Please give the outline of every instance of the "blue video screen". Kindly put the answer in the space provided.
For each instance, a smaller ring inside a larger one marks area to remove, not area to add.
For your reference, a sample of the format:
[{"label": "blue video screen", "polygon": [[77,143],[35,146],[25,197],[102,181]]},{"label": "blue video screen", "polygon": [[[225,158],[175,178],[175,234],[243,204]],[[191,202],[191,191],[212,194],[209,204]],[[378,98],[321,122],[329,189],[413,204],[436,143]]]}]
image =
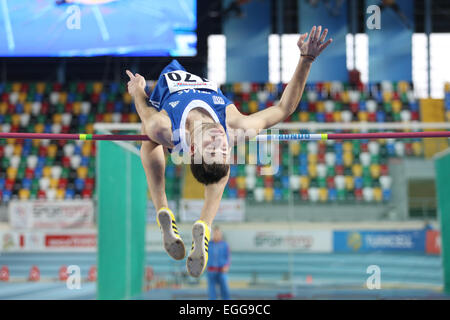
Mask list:
[{"label": "blue video screen", "polygon": [[196,0],[0,0],[0,57],[78,57],[108,55],[121,56],[193,56],[197,55],[197,36],[196,32],[197,20]]}]

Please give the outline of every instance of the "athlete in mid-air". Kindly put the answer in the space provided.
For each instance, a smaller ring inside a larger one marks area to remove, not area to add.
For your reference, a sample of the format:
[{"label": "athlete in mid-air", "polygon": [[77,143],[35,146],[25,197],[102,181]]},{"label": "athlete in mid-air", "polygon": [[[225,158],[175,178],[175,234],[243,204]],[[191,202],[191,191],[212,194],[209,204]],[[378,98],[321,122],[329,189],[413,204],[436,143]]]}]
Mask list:
[{"label": "athlete in mid-air", "polygon": [[300,50],[301,56],[291,80],[286,87],[278,103],[261,111],[248,115],[241,114],[233,103],[225,97],[215,83],[201,77],[189,73],[175,60],[163,69],[149,100],[145,91],[146,81],[143,76],[126,71],[130,79],[128,83],[128,92],[133,97],[136,108],[142,123],[142,133],[148,136],[149,140],[142,143],[141,150],[141,158],[152,200],[157,211],[157,222],[161,230],[164,248],[171,257],[177,260],[184,259],[186,252],[185,247],[178,230],[173,212],[169,209],[165,191],[165,149],[172,153],[177,152],[188,157],[193,175],[199,182],[205,185],[204,202],[199,219],[194,223],[192,231],[193,239],[191,251],[186,261],[187,271],[192,277],[199,277],[203,272],[208,262],[208,245],[211,227],[219,207],[223,192],[229,177],[230,144],[227,134],[229,130],[237,130],[252,131],[256,134],[261,130],[269,128],[289,117],[296,109],[302,96],[312,63],[333,40],[325,41],[328,31],[314,25],[308,37],[307,33],[301,35],[297,44]]}]

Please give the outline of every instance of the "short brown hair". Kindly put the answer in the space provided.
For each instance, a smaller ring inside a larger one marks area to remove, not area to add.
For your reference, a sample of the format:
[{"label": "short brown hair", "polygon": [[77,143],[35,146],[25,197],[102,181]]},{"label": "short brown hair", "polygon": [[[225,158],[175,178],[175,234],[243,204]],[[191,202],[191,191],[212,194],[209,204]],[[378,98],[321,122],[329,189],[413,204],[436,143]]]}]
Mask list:
[{"label": "short brown hair", "polygon": [[230,165],[226,164],[217,163],[207,164],[204,160],[200,163],[194,163],[194,156],[192,156],[190,167],[192,173],[196,180],[205,185],[213,184],[218,182],[224,177],[228,174],[229,169]]}]

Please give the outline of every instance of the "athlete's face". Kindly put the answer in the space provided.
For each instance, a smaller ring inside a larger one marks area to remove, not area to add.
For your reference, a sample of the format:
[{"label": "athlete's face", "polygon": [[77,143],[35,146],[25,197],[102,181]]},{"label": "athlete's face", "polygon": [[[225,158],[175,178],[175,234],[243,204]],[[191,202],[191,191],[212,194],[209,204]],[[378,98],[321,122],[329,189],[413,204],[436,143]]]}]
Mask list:
[{"label": "athlete's face", "polygon": [[219,124],[211,124],[203,124],[196,133],[194,138],[194,142],[196,146],[198,151],[201,152],[203,160],[207,163],[211,164],[214,163],[224,164],[228,162],[229,153],[229,146],[227,136],[225,131],[223,127]]}]

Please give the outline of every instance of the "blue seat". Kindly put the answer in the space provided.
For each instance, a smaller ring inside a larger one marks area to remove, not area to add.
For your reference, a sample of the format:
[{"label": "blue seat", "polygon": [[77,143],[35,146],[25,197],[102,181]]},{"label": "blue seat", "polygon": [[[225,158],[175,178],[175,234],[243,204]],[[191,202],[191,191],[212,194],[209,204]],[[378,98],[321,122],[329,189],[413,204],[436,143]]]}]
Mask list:
[{"label": "blue seat", "polygon": [[337,190],[334,188],[329,188],[328,191],[328,200],[332,201],[336,201],[337,199]]},{"label": "blue seat", "polygon": [[28,190],[30,189],[32,184],[32,180],[28,178],[23,178],[22,181],[22,188],[24,189],[28,189]]},{"label": "blue seat", "polygon": [[72,189],[66,189],[65,195],[65,199],[73,199],[75,194],[74,190]]},{"label": "blue seat", "polygon": [[84,189],[85,184],[85,180],[80,178],[76,178],[78,179],[75,179],[75,189],[78,191],[80,191]]},{"label": "blue seat", "polygon": [[385,201],[390,201],[391,199],[392,194],[390,189],[384,189],[383,191],[382,189],[382,194],[384,202]]}]

